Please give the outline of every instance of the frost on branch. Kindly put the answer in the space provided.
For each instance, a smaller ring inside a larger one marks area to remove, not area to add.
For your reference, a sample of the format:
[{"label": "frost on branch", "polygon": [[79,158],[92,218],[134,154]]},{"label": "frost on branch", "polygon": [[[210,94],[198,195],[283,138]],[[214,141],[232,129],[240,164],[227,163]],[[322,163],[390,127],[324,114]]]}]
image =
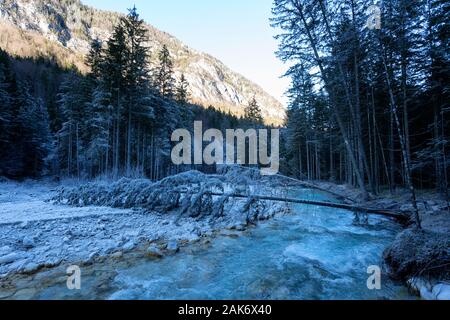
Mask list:
[{"label": "frost on branch", "polygon": [[[247,223],[260,219],[264,219],[269,216],[266,203],[255,198],[252,193],[259,192],[273,192],[273,188],[264,188],[264,185],[252,179],[255,171],[238,169],[229,171],[224,175],[206,175],[197,171],[191,171],[169,177],[158,182],[143,179],[137,180],[124,178],[114,183],[97,182],[85,184],[75,188],[61,188],[53,201],[73,206],[107,206],[117,208],[140,208],[150,212],[168,213],[173,212],[179,215],[198,219],[209,217],[213,219],[224,218],[232,214],[244,215]],[[274,204],[269,207],[274,211],[278,210],[278,205]],[[237,183],[238,175],[240,183]]]}]

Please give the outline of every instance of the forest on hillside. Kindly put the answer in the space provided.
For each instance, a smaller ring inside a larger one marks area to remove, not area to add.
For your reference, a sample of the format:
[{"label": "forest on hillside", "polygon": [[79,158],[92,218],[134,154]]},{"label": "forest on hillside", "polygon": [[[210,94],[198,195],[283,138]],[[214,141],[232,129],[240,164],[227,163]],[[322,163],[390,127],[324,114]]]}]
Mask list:
[{"label": "forest on hillside", "polygon": [[[258,30],[257,42],[271,24],[279,47],[268,52],[285,63],[290,86],[286,93],[289,102],[286,109],[258,86],[234,72],[213,57],[182,46],[182,42],[144,23],[135,7],[125,15],[104,12],[85,6],[78,0],[51,1],[35,0],[7,0],[8,7],[0,5],[0,19],[9,26],[0,36],[0,300],[62,299],[91,300],[223,299],[260,301],[273,300],[416,300],[450,300],[450,207],[449,186],[450,41],[449,0],[271,0],[273,9],[262,7],[266,14],[264,28],[247,16],[233,21],[223,16],[226,27],[233,23],[248,36],[255,36],[243,24]],[[190,2],[182,14],[194,23],[213,24],[196,18],[205,4]],[[270,118],[285,118],[283,126],[268,125]],[[229,52],[245,58],[243,46]],[[229,2],[214,1],[219,8],[228,10]],[[225,37],[218,39],[231,48],[236,43]],[[152,41],[153,30],[165,41]],[[244,13],[252,2],[239,3]],[[233,109],[218,104],[233,100]],[[108,24],[101,36],[95,28]],[[15,45],[28,51],[12,53]],[[179,59],[183,47],[188,60]],[[191,68],[178,68],[181,60]],[[53,36],[66,34],[59,43]],[[196,315],[183,310],[179,315]],[[167,6],[165,14],[175,13]],[[69,38],[73,47],[63,44]],[[268,62],[263,68],[276,68]]]},{"label": "forest on hillside", "polygon": [[366,196],[369,192],[376,194],[386,189],[394,193],[397,188],[408,187],[415,198],[415,188],[434,188],[448,199],[449,154],[448,150],[450,101],[449,26],[448,22],[450,2],[443,0],[391,0],[374,6],[372,1],[360,0],[332,1],[316,0],[274,0],[272,25],[279,30],[279,58],[293,65],[286,74],[292,79],[292,85],[288,93],[290,100],[285,138],[288,142],[285,154],[287,173],[303,179],[325,179],[357,186]]},{"label": "forest on hillside", "polygon": [[[242,108],[247,111],[245,118],[239,118],[231,114],[218,111],[212,106],[206,108],[190,103],[189,84],[183,75],[179,82],[174,79],[173,62],[168,48],[164,46],[159,53],[159,65],[151,69],[148,61],[150,50],[146,45],[148,38],[147,30],[135,7],[120,20],[106,44],[94,39],[85,62],[91,72],[83,74],[75,67],[68,68],[58,65],[55,61],[40,57],[26,59],[11,56],[0,50],[0,140],[1,144],[0,163],[0,175],[15,179],[30,177],[38,178],[43,176],[70,177],[88,179],[100,176],[118,178],[123,176],[148,177],[154,181],[193,167],[173,166],[170,160],[171,134],[177,128],[193,129],[194,120],[202,120],[204,129],[213,128],[222,129],[262,125],[261,111],[255,99]],[[215,168],[197,166],[196,168],[205,171]]]},{"label": "forest on hillside", "polygon": [[[279,58],[293,65],[285,75],[292,79],[292,86],[287,93],[290,103],[285,125],[282,129],[280,151],[280,169],[283,174],[306,180],[325,180],[357,186],[366,197],[387,189],[394,193],[396,189],[406,187],[423,189],[433,188],[448,199],[449,156],[448,152],[449,96],[449,28],[446,22],[450,5],[444,0],[393,0],[374,7],[371,1],[275,0],[271,24],[279,31]],[[11,56],[2,51],[0,57],[0,93],[2,102],[0,112],[0,175],[15,178],[51,176],[83,178],[133,176],[144,176],[154,180],[194,167],[173,166],[170,160],[171,134],[177,127],[192,130],[194,120],[203,120],[205,130],[209,128],[225,129],[263,127],[256,97],[245,107],[247,114],[243,119],[190,103],[189,84],[183,79],[175,81],[173,75],[173,63],[169,49],[165,46],[159,53],[159,64],[153,69],[148,64],[149,48],[145,46],[148,34],[135,8],[118,22],[110,39],[104,43],[94,40],[85,62],[91,71],[87,75],[74,68],[67,68],[41,57],[26,59]],[[368,28],[372,14],[379,15],[380,28]],[[198,167],[194,169],[214,171],[214,167]]]}]

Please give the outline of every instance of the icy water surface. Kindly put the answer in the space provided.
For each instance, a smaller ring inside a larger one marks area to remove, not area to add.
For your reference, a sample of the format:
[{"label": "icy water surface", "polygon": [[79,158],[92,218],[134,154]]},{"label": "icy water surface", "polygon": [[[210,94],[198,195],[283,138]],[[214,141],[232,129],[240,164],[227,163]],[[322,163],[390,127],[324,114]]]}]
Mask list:
[{"label": "icy water surface", "polygon": [[[393,239],[399,228],[394,222],[380,217],[370,217],[368,227],[353,226],[354,215],[344,210],[297,205],[293,205],[293,214],[275,218],[245,232],[239,238],[223,236],[213,239],[209,246],[195,245],[175,255],[159,260],[137,259],[124,266],[92,266],[107,270],[82,277],[82,290],[75,292],[68,291],[64,283],[41,289],[34,298],[52,299],[65,298],[138,299],[410,299],[405,288],[394,284],[383,274],[381,290],[370,291],[367,287],[367,268],[372,265],[381,265],[383,250]],[[300,190],[291,195],[302,199],[329,200],[326,196],[310,190]]]}]

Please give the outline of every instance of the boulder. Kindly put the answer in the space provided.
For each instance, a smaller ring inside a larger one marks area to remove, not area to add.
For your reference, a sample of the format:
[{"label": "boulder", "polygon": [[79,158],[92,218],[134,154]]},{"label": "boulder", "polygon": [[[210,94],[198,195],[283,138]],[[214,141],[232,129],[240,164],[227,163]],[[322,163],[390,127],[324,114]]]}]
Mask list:
[{"label": "boulder", "polygon": [[171,253],[175,253],[179,251],[179,249],[178,242],[176,240],[172,240],[170,241],[169,241],[166,247],[167,248],[165,249]]},{"label": "boulder", "polygon": [[149,257],[154,258],[162,258],[163,256],[163,254],[159,248],[155,245],[150,245],[146,251],[146,255]]},{"label": "boulder", "polygon": [[393,243],[384,251],[383,258],[389,267],[390,276],[396,279],[405,280],[415,276],[419,274],[423,276],[429,276],[438,278],[448,272],[446,268],[450,262],[450,235],[440,234],[422,230],[418,230],[413,227],[404,231],[398,235]]},{"label": "boulder", "polygon": [[8,254],[12,252],[14,250],[11,247],[7,246],[2,246],[4,247],[0,247],[0,256],[3,256]]},{"label": "boulder", "polygon": [[23,238],[22,242],[23,246],[27,249],[31,249],[31,248],[35,247],[35,242],[33,238],[28,236],[27,236]]},{"label": "boulder", "polygon": [[450,284],[445,284],[441,283],[435,286],[434,285],[432,292],[436,300],[444,300],[449,301],[450,299]]},{"label": "boulder", "polygon": [[111,257],[115,259],[119,259],[123,257],[123,252],[119,251],[114,253],[113,253]]},{"label": "boulder", "polygon": [[23,269],[24,272],[27,273],[32,273],[38,270],[41,267],[38,264],[31,262],[27,264],[26,264]]},{"label": "boulder", "polygon": [[418,277],[414,277],[410,279],[408,279],[406,283],[411,293],[422,297],[429,297],[430,294],[431,296],[431,291],[432,287],[430,282],[422,278]]},{"label": "boulder", "polygon": [[13,252],[14,253],[10,253],[3,256],[0,256],[0,265],[5,264],[9,264],[17,261],[24,258],[25,256],[24,254]]},{"label": "boulder", "polygon": [[127,242],[123,247],[123,250],[128,251],[129,251],[133,250],[136,246],[134,242],[135,241],[131,241]]}]

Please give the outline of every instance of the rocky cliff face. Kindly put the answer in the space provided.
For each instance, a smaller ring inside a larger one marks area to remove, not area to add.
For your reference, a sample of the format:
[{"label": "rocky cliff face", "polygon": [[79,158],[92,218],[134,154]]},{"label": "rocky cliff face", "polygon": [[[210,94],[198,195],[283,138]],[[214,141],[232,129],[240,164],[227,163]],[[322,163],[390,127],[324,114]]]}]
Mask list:
[{"label": "rocky cliff face", "polygon": [[[110,35],[114,26],[120,19],[120,14],[111,12],[97,10],[84,5],[78,0],[0,0],[0,46],[12,54],[24,57],[44,57],[54,59],[63,65],[74,65],[82,71],[87,71],[83,58],[89,49],[90,41],[95,38],[105,41]],[[194,102],[207,106],[212,105],[218,109],[242,116],[244,106],[255,96],[268,123],[281,125],[286,112],[281,103],[267,93],[260,87],[227,67],[223,63],[211,56],[190,48],[174,37],[147,24],[149,32],[149,45],[151,52],[150,63],[155,64],[158,52],[164,43],[168,46],[175,63],[175,74],[177,79],[183,72],[190,84],[191,97]]]}]

